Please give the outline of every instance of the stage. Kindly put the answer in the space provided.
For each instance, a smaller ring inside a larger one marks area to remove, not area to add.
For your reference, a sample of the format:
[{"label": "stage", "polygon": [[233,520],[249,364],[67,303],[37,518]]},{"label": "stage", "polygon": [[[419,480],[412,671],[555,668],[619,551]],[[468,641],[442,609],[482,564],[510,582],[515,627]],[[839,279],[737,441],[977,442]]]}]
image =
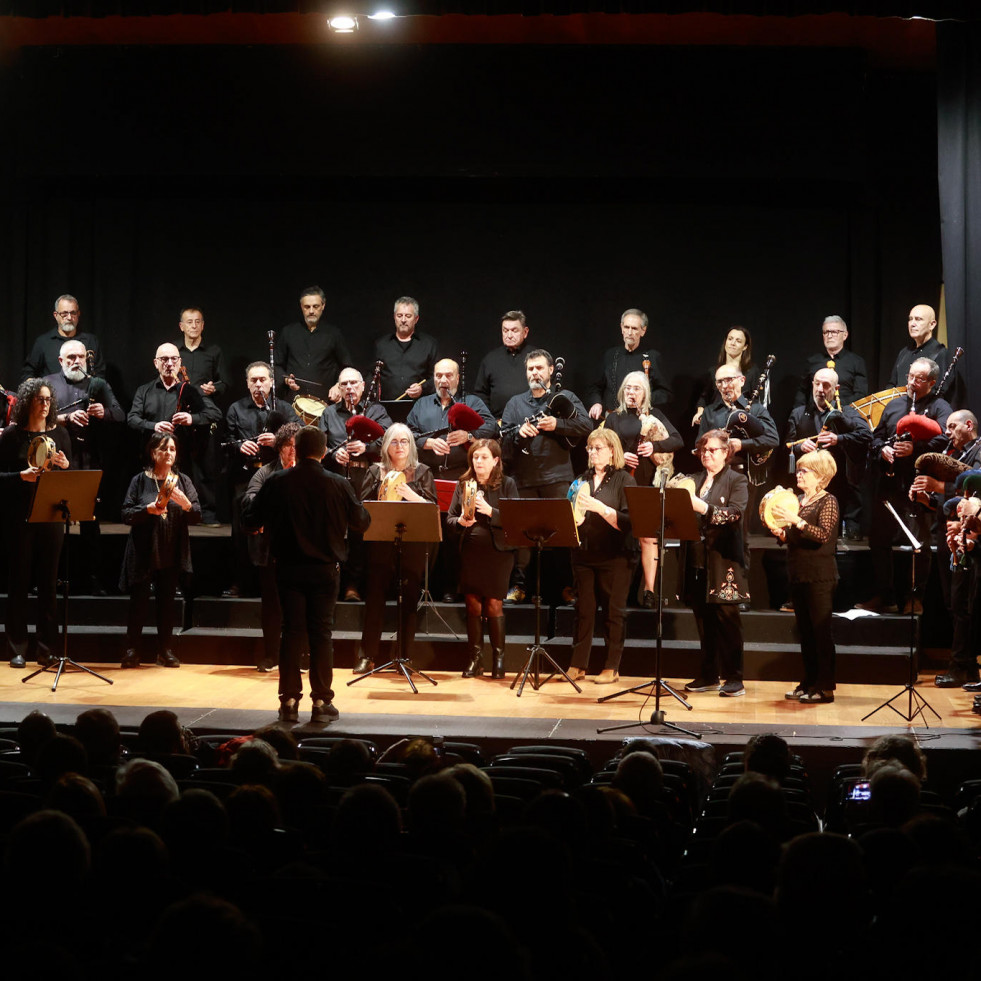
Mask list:
[{"label": "stage", "polygon": [[[660,700],[668,721],[691,730],[695,737],[650,724],[655,701],[635,693],[600,704],[596,697],[646,681],[638,677],[622,677],[619,685],[600,688],[587,679],[578,695],[567,682],[552,680],[536,691],[528,684],[520,698],[509,687],[514,673],[505,680],[463,679],[458,672],[432,670],[436,687],[417,677],[418,695],[394,674],[375,675],[348,687],[352,672],[344,668],[335,671],[335,701],[341,718],[328,726],[309,724],[309,701],[301,702],[300,725],[293,727],[299,738],[316,735],[351,735],[373,739],[382,747],[404,736],[433,736],[478,742],[487,756],[515,744],[558,743],[585,748],[596,766],[613,756],[623,739],[649,735],[663,738],[682,752],[697,750],[717,762],[757,732],[770,731],[781,733],[807,762],[819,793],[823,775],[840,763],[858,761],[867,746],[880,734],[911,732],[929,754],[932,783],[956,783],[968,776],[980,776],[981,717],[971,712],[973,696],[959,689],[935,689],[931,675],[921,674],[917,689],[942,718],[926,710],[927,726],[920,717],[911,725],[886,707],[864,722],[862,718],[902,689],[895,685],[840,685],[833,705],[804,705],[784,699],[787,683],[749,680],[744,697],[723,698],[714,693],[690,694],[691,712],[668,695]],[[135,727],[151,709],[172,708],[184,724],[202,732],[247,733],[276,720],[278,676],[241,665],[185,664],[179,670],[146,665],[136,671],[97,663],[92,666],[113,680],[112,686],[80,672],[68,671],[52,694],[53,672],[42,673],[24,684],[25,673],[4,667],[0,679],[2,722],[9,726],[37,707],[61,725],[70,725],[82,710],[100,705],[111,709],[123,727]],[[904,692],[894,703],[905,716],[909,698]],[[689,678],[671,678],[667,682],[679,690]],[[630,728],[604,733],[607,727],[630,724]]]}]

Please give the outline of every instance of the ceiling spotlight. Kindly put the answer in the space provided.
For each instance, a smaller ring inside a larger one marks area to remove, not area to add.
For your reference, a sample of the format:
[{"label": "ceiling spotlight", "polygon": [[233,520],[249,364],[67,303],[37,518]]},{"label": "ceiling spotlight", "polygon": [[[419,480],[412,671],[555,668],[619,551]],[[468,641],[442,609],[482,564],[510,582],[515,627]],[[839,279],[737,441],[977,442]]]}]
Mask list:
[{"label": "ceiling spotlight", "polygon": [[378,21],[386,21],[395,19],[396,14],[389,10],[381,10],[375,13],[367,15],[369,20]]},{"label": "ceiling spotlight", "polygon": [[358,20],[356,16],[342,15],[329,18],[328,23],[330,30],[336,33],[353,33],[358,30]]}]

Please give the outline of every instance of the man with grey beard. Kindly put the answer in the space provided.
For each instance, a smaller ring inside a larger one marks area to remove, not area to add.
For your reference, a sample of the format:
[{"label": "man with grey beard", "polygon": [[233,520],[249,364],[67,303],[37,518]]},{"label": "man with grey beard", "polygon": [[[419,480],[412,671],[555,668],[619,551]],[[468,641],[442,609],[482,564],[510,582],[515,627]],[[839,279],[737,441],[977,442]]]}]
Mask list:
[{"label": "man with grey beard", "polygon": [[[126,416],[105,378],[89,376],[86,369],[86,346],[80,340],[65,340],[60,349],[58,360],[61,371],[43,377],[57,400],[59,426],[64,426],[71,440],[73,461],[76,469],[93,470],[105,470],[103,448],[107,447],[112,424],[122,423]],[[85,567],[90,570],[87,585],[94,595],[105,595],[105,589],[101,586],[98,568],[99,525],[97,520],[92,522],[82,522],[79,527],[86,556]]]}]

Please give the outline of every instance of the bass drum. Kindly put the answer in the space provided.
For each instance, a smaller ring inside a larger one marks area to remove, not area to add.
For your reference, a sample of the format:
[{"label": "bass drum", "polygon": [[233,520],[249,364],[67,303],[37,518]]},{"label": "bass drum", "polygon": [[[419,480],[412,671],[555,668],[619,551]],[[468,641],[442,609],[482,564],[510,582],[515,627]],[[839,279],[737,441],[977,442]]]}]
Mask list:
[{"label": "bass drum", "polygon": [[321,417],[328,406],[327,402],[317,397],[304,395],[297,395],[294,399],[292,405],[295,414],[302,420],[303,424],[308,426],[316,424],[317,420]]},{"label": "bass drum", "polygon": [[[799,501],[793,490],[778,485],[767,493],[761,500],[759,508],[760,519],[768,529],[772,532],[785,528],[796,521],[799,511]],[[793,515],[792,519],[779,520],[774,516],[773,511],[776,506],[782,506],[793,510]]]}]

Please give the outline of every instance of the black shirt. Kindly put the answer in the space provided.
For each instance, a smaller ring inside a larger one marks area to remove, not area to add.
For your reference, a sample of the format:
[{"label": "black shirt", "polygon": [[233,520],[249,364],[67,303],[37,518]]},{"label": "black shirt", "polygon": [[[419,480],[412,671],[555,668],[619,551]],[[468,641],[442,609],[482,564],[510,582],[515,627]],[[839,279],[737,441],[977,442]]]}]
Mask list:
[{"label": "black shirt", "polygon": [[319,460],[299,459],[293,468],[273,474],[265,480],[257,495],[244,506],[243,519],[245,526],[255,528],[262,527],[271,535],[271,551],[278,564],[284,566],[329,565],[346,560],[348,554],[347,535],[348,527],[360,533],[368,528],[370,516],[356,498],[350,484],[342,478],[325,470]]},{"label": "black shirt", "polygon": [[495,418],[500,418],[509,399],[527,390],[528,386],[525,364],[525,358],[528,347],[527,341],[515,349],[510,349],[503,345],[486,355],[480,364],[472,393],[483,401]]},{"label": "black shirt", "polygon": [[94,352],[94,357],[92,374],[101,377],[105,375],[105,364],[98,339],[94,334],[78,331],[71,337],[64,337],[55,326],[51,331],[39,336],[35,341],[22,369],[21,381],[31,377],[43,377],[60,371],[59,355],[62,345],[69,340],[74,340],[83,344],[86,349]]},{"label": "black shirt", "polygon": [[430,335],[416,330],[407,342],[400,341],[394,332],[377,339],[375,345],[375,359],[384,361],[380,377],[381,396],[383,400],[395,400],[412,384],[423,382],[423,392],[432,391],[433,386],[434,366],[438,359],[437,340]]},{"label": "black shirt", "polygon": [[198,388],[206,382],[213,382],[215,386],[214,396],[221,396],[228,388],[223,353],[218,345],[207,345],[202,342],[193,352],[183,342],[177,347],[183,363],[186,368],[190,383]]},{"label": "black shirt", "polygon": [[866,364],[860,356],[849,350],[842,349],[836,356],[829,355],[826,351],[809,357],[807,371],[802,378],[801,385],[795,400],[795,406],[807,405],[812,402],[813,392],[812,384],[814,375],[817,371],[828,367],[829,362],[833,362],[833,369],[839,378],[839,396],[843,406],[848,405],[868,395],[868,385]]},{"label": "black shirt", "polygon": [[125,414],[107,382],[101,377],[85,378],[78,382],[70,382],[60,370],[44,378],[57,400],[58,413],[69,415],[79,409],[86,409],[93,401],[103,405],[105,413],[102,419],[90,417],[88,425],[82,426],[66,421],[65,428],[69,435],[77,469],[100,469],[103,447],[108,436],[108,424],[124,422]]},{"label": "black shirt", "polygon": [[[159,377],[137,388],[127,420],[129,426],[147,436],[152,433],[157,422],[168,420],[178,411],[178,400],[180,400],[180,410],[190,412],[193,426],[207,425],[221,420],[220,410],[192,384],[179,381],[169,389],[165,388]],[[178,432],[188,427],[179,426],[174,428]]]},{"label": "black shirt", "polygon": [[899,352],[890,377],[889,386],[894,387],[905,385],[910,367],[912,362],[920,358],[927,358],[938,364],[939,372],[937,384],[944,374],[949,363],[948,352],[945,346],[931,336],[922,346],[917,348],[913,346],[912,339]]},{"label": "black shirt", "polygon": [[[277,390],[284,388],[284,378],[291,374],[320,383],[322,387],[315,387],[311,393],[326,401],[330,388],[336,384],[341,369],[354,365],[343,336],[338,328],[321,321],[312,333],[304,323],[292,323],[283,328],[275,345],[275,364]],[[300,391],[308,392],[308,386],[300,381]],[[288,397],[293,398],[292,390],[284,390],[289,392]]]},{"label": "black shirt", "polygon": [[659,353],[650,347],[641,346],[629,353],[622,344],[606,350],[603,360],[603,372],[587,394],[586,403],[590,406],[599,402],[608,411],[617,408],[617,394],[625,376],[632,371],[643,371],[643,363],[646,357],[650,359],[649,377],[652,405],[669,403],[672,397]]}]

